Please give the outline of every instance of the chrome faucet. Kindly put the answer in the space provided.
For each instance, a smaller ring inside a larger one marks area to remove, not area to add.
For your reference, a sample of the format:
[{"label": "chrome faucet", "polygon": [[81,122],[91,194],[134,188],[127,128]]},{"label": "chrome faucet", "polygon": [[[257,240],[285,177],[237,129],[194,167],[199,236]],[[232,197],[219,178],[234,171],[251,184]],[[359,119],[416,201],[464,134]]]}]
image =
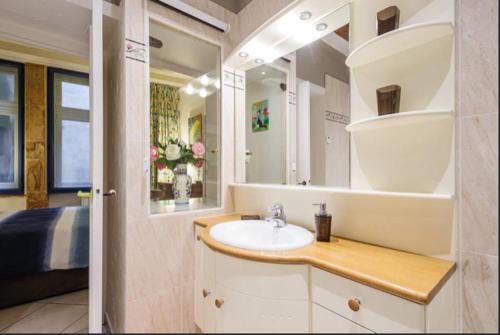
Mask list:
[{"label": "chrome faucet", "polygon": [[283,205],[279,203],[273,205],[269,208],[269,212],[272,213],[272,216],[265,218],[265,221],[272,222],[276,224],[276,227],[281,228],[286,226],[286,217],[284,213]]}]

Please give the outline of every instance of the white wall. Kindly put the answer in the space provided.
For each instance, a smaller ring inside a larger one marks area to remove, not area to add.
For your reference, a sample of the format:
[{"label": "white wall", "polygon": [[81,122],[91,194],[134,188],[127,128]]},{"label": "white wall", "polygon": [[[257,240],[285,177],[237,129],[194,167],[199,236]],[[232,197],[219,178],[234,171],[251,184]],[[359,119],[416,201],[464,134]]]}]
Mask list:
[{"label": "white wall", "polygon": [[[249,183],[262,183],[281,184],[286,182],[285,152],[286,148],[286,129],[285,125],[286,111],[286,94],[279,88],[278,84],[271,86],[267,86],[260,83],[253,83],[246,87],[246,101],[245,122],[246,146],[252,153],[251,159],[246,165],[246,181]],[[266,99],[268,99],[269,115],[269,129],[266,131],[256,132],[252,132],[252,104]]]},{"label": "white wall", "polygon": [[[325,185],[325,136],[325,116],[326,104],[325,89],[312,83],[310,85],[311,94],[310,92],[310,134],[311,170],[311,185]],[[299,128],[302,125],[298,125]]]},{"label": "white wall", "polygon": [[[433,109],[442,109],[453,110],[455,106],[455,100],[454,95],[455,89],[453,36],[449,36],[430,43],[423,48],[418,48],[419,56],[415,57],[415,51],[411,50],[400,53],[396,56],[380,60],[375,66],[364,66],[350,71],[351,85],[351,122],[378,115],[376,99],[376,89],[387,85],[396,84],[401,86],[400,112]],[[410,24],[443,20],[454,23],[454,0],[387,0],[367,1],[357,0],[352,2],[351,31],[351,51],[376,36],[375,21],[376,13],[387,6],[396,5],[400,8],[400,28]],[[358,149],[354,138],[351,142],[351,187],[359,189],[373,189],[364,172],[358,154]],[[452,151],[443,166],[435,167],[446,171],[435,189],[435,193],[454,193],[454,152]]]},{"label": "white wall", "polygon": [[332,234],[352,239],[416,253],[447,258],[452,258],[453,250],[453,228],[454,198],[449,196],[441,196],[427,197],[420,194],[388,193],[379,193],[372,191],[359,191],[336,188],[271,185],[245,185],[239,184],[232,187],[235,206],[235,212],[243,214],[258,214],[262,216],[268,215],[267,210],[270,205],[278,202],[283,204],[288,222],[314,230],[314,215],[319,210],[312,203],[326,202],[327,206],[327,211],[332,214]]}]

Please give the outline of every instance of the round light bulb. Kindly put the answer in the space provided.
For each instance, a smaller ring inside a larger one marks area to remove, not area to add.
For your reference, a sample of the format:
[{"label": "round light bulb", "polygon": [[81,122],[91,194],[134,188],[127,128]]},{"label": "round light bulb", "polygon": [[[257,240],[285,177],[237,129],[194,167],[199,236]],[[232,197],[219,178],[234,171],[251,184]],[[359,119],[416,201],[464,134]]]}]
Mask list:
[{"label": "round light bulb", "polygon": [[206,97],[208,93],[206,89],[205,90],[204,88],[199,91],[199,96],[203,98],[205,98]]},{"label": "round light bulb", "polygon": [[207,75],[203,75],[200,79],[201,84],[205,86],[207,86],[209,84],[210,80],[210,79]]},{"label": "round light bulb", "polygon": [[312,17],[312,13],[309,11],[304,11],[299,14],[299,19],[302,20],[307,20],[311,18]]},{"label": "round light bulb", "polygon": [[327,29],[328,25],[325,23],[318,23],[320,24],[316,25],[316,30],[319,31],[323,31]]},{"label": "round light bulb", "polygon": [[256,58],[258,59],[255,59],[255,63],[260,64],[264,63],[264,60],[260,58]]},{"label": "round light bulb", "polygon": [[193,86],[191,85],[187,85],[185,89],[185,94],[186,92],[189,96],[190,95],[194,94],[194,90],[195,91]]}]

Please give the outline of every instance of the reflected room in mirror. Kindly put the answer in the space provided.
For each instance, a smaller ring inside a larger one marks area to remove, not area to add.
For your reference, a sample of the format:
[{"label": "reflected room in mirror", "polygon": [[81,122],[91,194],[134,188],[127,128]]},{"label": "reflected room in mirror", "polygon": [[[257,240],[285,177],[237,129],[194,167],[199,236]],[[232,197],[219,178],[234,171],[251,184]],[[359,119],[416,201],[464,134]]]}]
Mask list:
[{"label": "reflected room in mirror", "polygon": [[350,187],[350,137],[345,128],[350,122],[350,101],[349,70],[345,63],[349,50],[349,11],[347,6],[328,15],[327,33],[269,63],[246,65],[245,110],[245,183],[307,185],[337,187]]},{"label": "reflected room in mirror", "polygon": [[173,212],[219,206],[219,157],[218,153],[220,128],[219,124],[221,51],[219,47],[169,27],[150,21],[150,136],[151,152],[150,185],[151,204],[150,209],[152,214]]}]

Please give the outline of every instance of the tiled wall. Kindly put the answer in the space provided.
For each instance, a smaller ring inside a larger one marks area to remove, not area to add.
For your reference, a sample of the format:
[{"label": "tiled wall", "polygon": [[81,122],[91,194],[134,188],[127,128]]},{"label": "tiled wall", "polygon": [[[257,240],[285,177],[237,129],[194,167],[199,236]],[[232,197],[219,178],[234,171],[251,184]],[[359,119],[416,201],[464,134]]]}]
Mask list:
[{"label": "tiled wall", "polygon": [[[166,215],[149,215],[148,179],[143,169],[143,158],[149,154],[146,138],[147,115],[145,111],[147,91],[147,64],[124,58],[124,37],[144,43],[144,31],[147,26],[146,8],[164,22],[181,28],[199,37],[222,45],[224,56],[233,49],[228,35],[153,2],[144,0],[121,0],[122,22],[117,22],[116,31],[112,38],[117,45],[111,47],[111,56],[108,60],[107,92],[109,113],[107,121],[107,187],[116,189],[117,196],[107,200],[106,245],[105,265],[106,273],[106,316],[114,332],[195,332],[194,315],[194,234],[193,219],[198,216],[216,215],[232,209],[232,200],[227,183],[234,181],[234,109],[223,107],[222,124],[222,144],[223,208],[219,209]],[[235,31],[237,26],[236,15],[209,1],[203,0],[185,0],[185,2],[231,24]],[[233,91],[223,88],[223,98]],[[267,9],[260,18],[272,14]]]},{"label": "tiled wall", "polygon": [[498,0],[457,0],[456,5],[457,89],[457,142],[458,164],[457,191],[459,202],[459,257],[461,276],[461,329],[465,332],[498,332],[498,326],[498,98]]}]

